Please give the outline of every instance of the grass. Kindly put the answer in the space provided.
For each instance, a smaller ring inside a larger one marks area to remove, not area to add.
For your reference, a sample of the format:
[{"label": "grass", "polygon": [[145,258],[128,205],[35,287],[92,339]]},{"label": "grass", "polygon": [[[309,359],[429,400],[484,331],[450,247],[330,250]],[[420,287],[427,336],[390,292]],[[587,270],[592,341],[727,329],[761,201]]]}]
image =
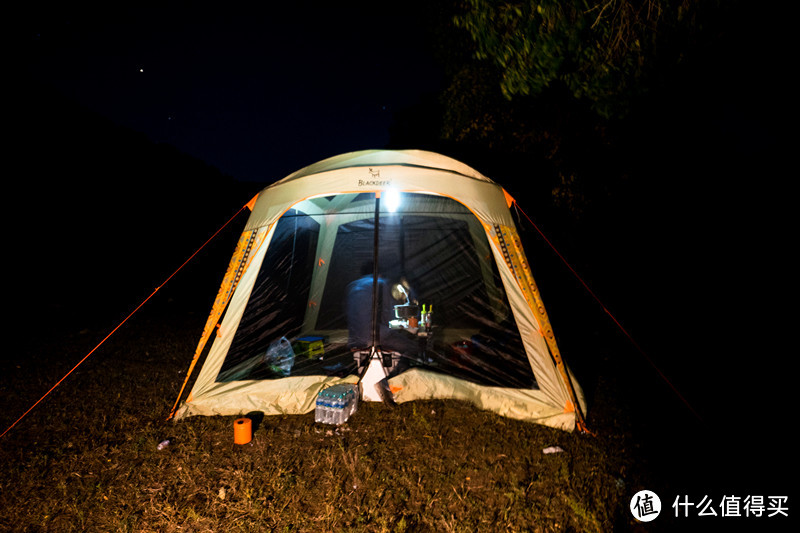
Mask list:
[{"label": "grass", "polygon": [[[580,435],[504,418],[458,401],[418,401],[389,408],[381,404],[364,403],[347,424],[337,429],[314,423],[313,414],[256,418],[252,443],[233,444],[233,417],[194,417],[175,423],[164,421],[183,378],[204,317],[160,310],[135,319],[124,327],[0,442],[0,531],[333,531],[374,532],[435,531],[624,531],[633,525],[626,505],[646,474],[636,460],[622,410],[612,402],[614,385],[600,380],[591,426],[598,436]],[[13,361],[3,361],[1,422],[4,430],[107,333],[101,328],[65,329],[42,338],[30,337]],[[547,446],[560,446],[563,453],[542,454]],[[156,445],[167,438],[172,444],[159,452]]]}]

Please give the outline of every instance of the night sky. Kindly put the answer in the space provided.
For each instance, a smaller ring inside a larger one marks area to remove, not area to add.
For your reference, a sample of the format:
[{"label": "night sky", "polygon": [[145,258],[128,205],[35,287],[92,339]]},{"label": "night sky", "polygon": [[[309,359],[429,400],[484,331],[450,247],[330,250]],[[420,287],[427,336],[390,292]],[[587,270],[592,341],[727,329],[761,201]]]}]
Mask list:
[{"label": "night sky", "polygon": [[422,94],[436,90],[442,80],[427,48],[428,43],[411,8],[391,10],[367,3],[321,4],[310,7],[275,7],[275,3],[242,3],[230,8],[207,2],[138,2],[124,7],[98,7],[52,6],[27,13],[22,37],[16,43],[24,55],[24,74],[121,126],[143,133],[156,143],[167,143],[239,180],[270,182],[317,160],[344,152],[386,146],[394,113],[417,102]]},{"label": "night sky", "polygon": [[[302,5],[247,2],[222,8],[218,2],[84,3],[71,5],[49,2],[16,6],[6,19],[13,24],[10,32],[7,128],[13,132],[6,151],[17,198],[30,198],[3,213],[9,226],[25,228],[8,236],[11,249],[28,250],[32,243],[29,234],[47,234],[54,255],[63,259],[56,271],[49,263],[36,262],[26,268],[41,279],[36,288],[42,298],[21,298],[39,312],[51,305],[63,310],[79,305],[91,309],[126,308],[162,281],[262,187],[316,161],[345,152],[386,147],[395,117],[441,87],[442,78],[413,7],[392,9],[364,3]],[[219,258],[229,256],[232,242],[218,242]],[[227,257],[210,268],[225,269]],[[35,197],[36,217],[28,209]],[[119,301],[106,302],[114,294]]]}]

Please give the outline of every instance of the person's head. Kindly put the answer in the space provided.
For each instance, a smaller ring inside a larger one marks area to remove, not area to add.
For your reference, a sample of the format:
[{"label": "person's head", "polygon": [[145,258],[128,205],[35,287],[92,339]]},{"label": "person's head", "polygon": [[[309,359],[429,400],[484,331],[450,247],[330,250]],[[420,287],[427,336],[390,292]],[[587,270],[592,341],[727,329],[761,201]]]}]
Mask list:
[{"label": "person's head", "polygon": [[368,260],[362,264],[360,274],[363,276],[371,274],[373,274],[374,270],[374,263],[372,260]]}]

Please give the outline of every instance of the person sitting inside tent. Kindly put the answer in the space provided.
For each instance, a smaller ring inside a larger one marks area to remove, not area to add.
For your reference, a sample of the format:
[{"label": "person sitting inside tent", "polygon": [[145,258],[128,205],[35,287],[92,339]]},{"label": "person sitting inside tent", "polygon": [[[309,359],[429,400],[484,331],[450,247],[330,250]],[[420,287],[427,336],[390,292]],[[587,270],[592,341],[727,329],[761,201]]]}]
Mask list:
[{"label": "person sitting inside tent", "polygon": [[[373,284],[374,280],[373,263],[369,261],[363,265],[361,271],[361,277],[350,283],[347,288],[346,314],[348,323],[349,337],[348,347],[353,351],[369,349],[373,344],[373,308]],[[415,337],[405,331],[390,329],[389,324],[391,320],[395,318],[394,307],[395,302],[392,296],[391,285],[384,278],[378,277],[377,303],[378,309],[377,319],[378,323],[376,345],[383,350],[397,352],[406,357],[416,357],[419,350],[419,344]]]}]

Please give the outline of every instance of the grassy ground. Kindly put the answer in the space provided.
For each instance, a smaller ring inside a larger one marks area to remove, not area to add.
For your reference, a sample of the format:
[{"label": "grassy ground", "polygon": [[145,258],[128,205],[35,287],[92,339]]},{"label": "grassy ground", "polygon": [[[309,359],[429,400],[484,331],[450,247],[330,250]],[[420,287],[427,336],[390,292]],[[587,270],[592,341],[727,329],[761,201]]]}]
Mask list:
[{"label": "grassy ground", "polygon": [[[582,531],[595,532],[635,530],[628,506],[632,493],[653,483],[617,394],[618,386],[610,376],[597,377],[590,422],[596,436],[575,434],[507,419],[456,401],[420,401],[389,408],[381,404],[363,404],[348,424],[337,429],[315,423],[312,415],[256,418],[253,442],[244,446],[233,444],[233,417],[195,417],[175,423],[164,421],[184,376],[204,316],[156,307],[132,319],[0,442],[0,531]],[[1,425],[3,430],[109,332],[105,325],[83,327],[65,324],[45,337],[29,335],[0,370]],[[544,455],[543,448],[559,446],[564,452]],[[165,450],[156,449],[165,438],[172,442]]]}]

